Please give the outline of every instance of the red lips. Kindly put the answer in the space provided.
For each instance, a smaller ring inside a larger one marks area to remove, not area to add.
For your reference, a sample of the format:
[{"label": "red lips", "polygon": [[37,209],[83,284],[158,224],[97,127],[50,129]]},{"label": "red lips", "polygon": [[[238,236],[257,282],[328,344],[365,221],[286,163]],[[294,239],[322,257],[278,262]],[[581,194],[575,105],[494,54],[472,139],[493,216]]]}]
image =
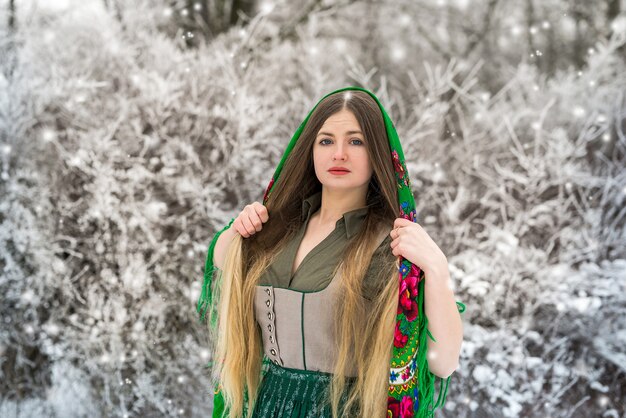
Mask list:
[{"label": "red lips", "polygon": [[327,171],[338,171],[349,172],[351,171],[346,168],[340,167],[332,167]]}]

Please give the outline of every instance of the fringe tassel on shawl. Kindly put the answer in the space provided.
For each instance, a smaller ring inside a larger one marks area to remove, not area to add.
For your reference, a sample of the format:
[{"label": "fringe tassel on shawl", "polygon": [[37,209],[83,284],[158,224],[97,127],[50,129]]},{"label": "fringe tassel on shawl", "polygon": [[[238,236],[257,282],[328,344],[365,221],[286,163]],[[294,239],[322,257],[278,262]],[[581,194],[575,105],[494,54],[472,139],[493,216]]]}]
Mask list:
[{"label": "fringe tassel on shawl", "polygon": [[[214,304],[213,295],[213,287],[219,290],[220,286],[221,273],[217,279],[217,283],[213,283],[213,276],[215,272],[220,270],[213,264],[214,248],[219,237],[222,233],[231,226],[235,219],[233,217],[228,224],[223,229],[216,233],[209,245],[205,263],[204,278],[200,296],[197,305],[197,311],[200,315],[199,322],[204,322],[208,310],[209,312],[211,328],[215,330],[217,326],[216,304]],[[212,417],[220,418],[229,416],[225,408],[225,404],[223,396],[221,392],[221,386],[218,379],[214,384],[213,409]],[[213,361],[208,363],[207,367],[212,367]]]},{"label": "fringe tassel on shawl", "polygon": [[[428,329],[428,319],[426,316],[424,306],[424,288],[425,282],[423,270],[418,285],[418,316],[419,320],[418,325],[418,353],[416,361],[416,366],[418,374],[418,407],[416,412],[415,418],[430,418],[434,416],[434,412],[437,407],[442,408],[445,404],[450,376],[445,379],[438,377],[430,372],[427,360],[428,336],[431,340],[436,341]],[[439,394],[436,402],[433,407],[433,401],[436,378],[440,383]],[[457,308],[461,314],[465,311],[465,305],[457,301]]]}]

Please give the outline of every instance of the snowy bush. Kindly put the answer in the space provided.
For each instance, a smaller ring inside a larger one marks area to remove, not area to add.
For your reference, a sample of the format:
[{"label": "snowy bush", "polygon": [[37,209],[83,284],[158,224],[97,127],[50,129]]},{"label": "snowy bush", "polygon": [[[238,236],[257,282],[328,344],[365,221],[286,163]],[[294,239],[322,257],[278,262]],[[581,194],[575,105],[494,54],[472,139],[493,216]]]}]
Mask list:
[{"label": "snowy bush", "polygon": [[18,2],[13,23],[0,13],[0,345],[0,417],[102,417],[209,416],[212,402],[207,332],[195,314],[207,247],[214,234],[251,201],[259,201],[288,142],[307,111],[327,92],[350,84],[374,90],[392,116],[402,142],[422,224],[447,255],[458,301],[465,303],[462,363],[453,377],[442,417],[593,416],[617,417],[626,414],[626,319],[626,82],[624,13],[613,16],[562,1],[517,3],[485,1],[407,2],[399,14],[397,2],[279,2],[219,33],[192,32],[191,2],[69,1],[55,3]]}]

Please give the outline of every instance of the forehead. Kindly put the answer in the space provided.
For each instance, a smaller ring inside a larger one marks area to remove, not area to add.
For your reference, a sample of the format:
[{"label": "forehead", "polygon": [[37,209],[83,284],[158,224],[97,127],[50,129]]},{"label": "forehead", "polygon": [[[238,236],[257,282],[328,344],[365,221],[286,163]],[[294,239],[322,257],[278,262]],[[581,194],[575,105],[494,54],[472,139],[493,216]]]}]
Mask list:
[{"label": "forehead", "polygon": [[354,114],[348,110],[344,109],[328,117],[320,130],[322,130],[326,128],[330,129],[334,128],[336,129],[349,128],[357,130],[360,128],[359,124]]}]

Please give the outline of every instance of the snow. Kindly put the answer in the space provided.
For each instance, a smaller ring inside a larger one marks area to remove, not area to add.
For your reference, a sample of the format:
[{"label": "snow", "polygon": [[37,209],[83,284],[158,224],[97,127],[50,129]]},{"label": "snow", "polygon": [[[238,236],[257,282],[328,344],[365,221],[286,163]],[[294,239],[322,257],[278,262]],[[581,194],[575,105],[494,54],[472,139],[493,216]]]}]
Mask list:
[{"label": "snow", "polygon": [[461,362],[450,383],[443,416],[625,416],[626,322],[626,175],[624,122],[626,70],[622,55],[626,22],[623,12],[609,20],[604,10],[588,9],[589,17],[577,22],[560,1],[543,2],[530,23],[524,3],[490,9],[491,1],[408,2],[399,15],[395,2],[340,4],[330,1],[300,17],[302,5],[280,1],[255,5],[260,14],[208,34],[187,23],[206,7],[140,0],[113,2],[68,0],[51,2],[17,1],[15,33],[8,29],[8,1],[0,3],[0,285],[0,417],[165,416],[208,416],[212,408],[211,358],[206,327],[197,322],[196,308],[208,245],[213,236],[245,205],[260,199],[293,132],[320,95],[346,85],[362,85],[378,94],[399,131],[422,225],[447,256],[456,299],[466,304]]}]

